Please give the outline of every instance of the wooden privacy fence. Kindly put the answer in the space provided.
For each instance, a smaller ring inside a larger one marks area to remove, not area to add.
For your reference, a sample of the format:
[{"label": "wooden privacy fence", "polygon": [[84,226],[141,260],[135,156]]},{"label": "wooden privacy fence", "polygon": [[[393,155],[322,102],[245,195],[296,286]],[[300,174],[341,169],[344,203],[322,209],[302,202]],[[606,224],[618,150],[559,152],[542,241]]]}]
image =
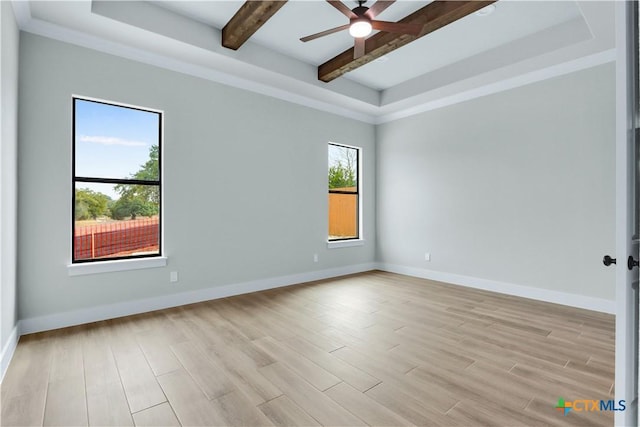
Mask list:
[{"label": "wooden privacy fence", "polygon": [[114,256],[124,256],[137,251],[157,251],[159,247],[159,217],[116,222],[76,227],[74,235],[74,260],[100,258]]},{"label": "wooden privacy fence", "polygon": [[353,237],[357,236],[357,212],[358,208],[357,203],[358,196],[355,194],[349,194],[329,193],[329,236],[334,237]]}]

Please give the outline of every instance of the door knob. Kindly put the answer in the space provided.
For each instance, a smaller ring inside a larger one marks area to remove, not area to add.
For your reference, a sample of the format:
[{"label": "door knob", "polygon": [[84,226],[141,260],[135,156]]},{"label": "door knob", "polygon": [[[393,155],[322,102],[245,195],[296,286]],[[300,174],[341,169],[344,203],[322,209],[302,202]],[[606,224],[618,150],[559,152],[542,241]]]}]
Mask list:
[{"label": "door knob", "polygon": [[628,269],[631,270],[635,267],[640,265],[640,263],[631,256],[629,256],[627,262]]},{"label": "door knob", "polygon": [[612,264],[616,264],[616,259],[608,255],[605,255],[603,258],[603,263],[605,266],[609,266]]}]

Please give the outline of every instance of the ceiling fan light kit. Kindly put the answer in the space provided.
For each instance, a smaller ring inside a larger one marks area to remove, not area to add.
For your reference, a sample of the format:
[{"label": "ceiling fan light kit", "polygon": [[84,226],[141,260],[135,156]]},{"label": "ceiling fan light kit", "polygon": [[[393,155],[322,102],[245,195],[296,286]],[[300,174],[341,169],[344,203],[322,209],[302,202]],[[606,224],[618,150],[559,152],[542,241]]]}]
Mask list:
[{"label": "ceiling fan light kit", "polygon": [[352,20],[349,29],[349,33],[352,37],[356,38],[360,38],[368,36],[372,31],[372,26],[370,22],[365,18],[357,18]]}]

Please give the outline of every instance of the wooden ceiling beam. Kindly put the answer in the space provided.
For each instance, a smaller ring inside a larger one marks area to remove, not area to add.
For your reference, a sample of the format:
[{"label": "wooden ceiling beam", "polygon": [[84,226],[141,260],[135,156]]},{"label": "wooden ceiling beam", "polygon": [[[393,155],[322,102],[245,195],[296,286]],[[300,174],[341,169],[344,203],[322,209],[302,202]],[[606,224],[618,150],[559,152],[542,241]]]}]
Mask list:
[{"label": "wooden ceiling beam", "polygon": [[222,30],[222,46],[235,50],[241,46],[267,21],[285,4],[287,0],[247,0],[229,21]]},{"label": "wooden ceiling beam", "polygon": [[354,60],[354,48],[350,48],[318,67],[318,77],[320,81],[329,82],[349,72],[430,33],[466,16],[493,3],[498,0],[473,0],[469,1],[449,0],[436,0],[397,22],[423,25],[423,31],[417,36],[380,32],[365,40],[365,54]]}]

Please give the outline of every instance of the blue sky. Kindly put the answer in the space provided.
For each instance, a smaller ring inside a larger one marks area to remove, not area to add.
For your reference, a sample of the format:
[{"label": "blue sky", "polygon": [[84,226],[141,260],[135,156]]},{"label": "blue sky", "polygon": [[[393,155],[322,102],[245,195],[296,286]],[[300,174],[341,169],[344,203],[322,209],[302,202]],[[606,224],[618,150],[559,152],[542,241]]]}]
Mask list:
[{"label": "blue sky", "polygon": [[[84,100],[77,99],[75,114],[75,135],[76,149],[75,154],[76,176],[107,178],[127,178],[139,170],[148,159],[150,147],[158,142],[159,128],[159,114]],[[114,199],[118,198],[118,194],[112,191],[113,186],[101,184],[78,183],[77,188],[87,188],[107,194]]]}]

